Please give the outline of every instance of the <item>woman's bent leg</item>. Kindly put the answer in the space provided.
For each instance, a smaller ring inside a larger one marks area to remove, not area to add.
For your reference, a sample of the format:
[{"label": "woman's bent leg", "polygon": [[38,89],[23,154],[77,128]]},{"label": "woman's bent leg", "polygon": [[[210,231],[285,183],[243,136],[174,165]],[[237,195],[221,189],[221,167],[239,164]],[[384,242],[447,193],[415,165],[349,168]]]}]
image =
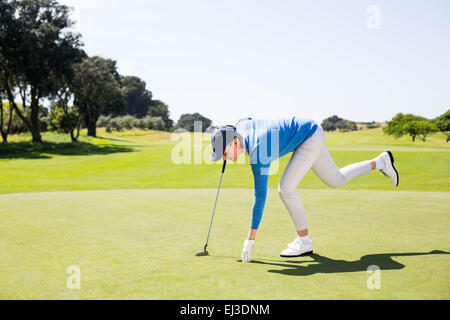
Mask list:
[{"label": "woman's bent leg", "polygon": [[312,167],[313,172],[325,183],[329,186],[334,188],[338,188],[358,177],[364,175],[368,174],[373,170],[372,163],[373,161],[368,160],[351,164],[342,168],[343,169],[338,169],[325,146],[324,145],[320,153]]}]

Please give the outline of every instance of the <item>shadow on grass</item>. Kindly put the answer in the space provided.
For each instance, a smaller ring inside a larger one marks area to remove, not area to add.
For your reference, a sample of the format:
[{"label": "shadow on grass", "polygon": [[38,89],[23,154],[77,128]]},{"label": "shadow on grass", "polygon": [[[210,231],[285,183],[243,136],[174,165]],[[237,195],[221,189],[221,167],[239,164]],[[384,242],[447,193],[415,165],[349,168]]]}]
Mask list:
[{"label": "shadow on grass", "polygon": [[[272,270],[268,270],[268,272],[294,276],[306,276],[318,273],[334,273],[357,272],[366,271],[369,266],[374,265],[378,266],[381,270],[396,270],[404,268],[406,266],[393,260],[392,257],[409,256],[418,256],[440,254],[450,254],[449,252],[436,250],[428,252],[394,253],[372,254],[363,256],[358,260],[352,261],[340,260],[336,260],[325,257],[318,254],[312,254],[306,257],[311,257],[315,261],[305,260],[301,260],[283,261],[278,263],[259,260],[254,260],[250,263],[254,263],[282,267],[284,269]],[[302,267],[300,264],[308,264]]]},{"label": "shadow on grass", "polygon": [[75,143],[67,142],[62,142],[58,143],[54,142],[50,142],[34,143],[27,141],[25,142],[20,142],[0,143],[0,159],[46,159],[51,158],[51,155],[91,155],[108,154],[122,152],[134,152],[133,148],[124,146],[108,145],[97,145],[79,141]]},{"label": "shadow on grass", "polygon": [[100,136],[96,136],[96,139],[108,140],[112,141],[125,142],[131,142],[133,141],[121,138],[105,137]]}]

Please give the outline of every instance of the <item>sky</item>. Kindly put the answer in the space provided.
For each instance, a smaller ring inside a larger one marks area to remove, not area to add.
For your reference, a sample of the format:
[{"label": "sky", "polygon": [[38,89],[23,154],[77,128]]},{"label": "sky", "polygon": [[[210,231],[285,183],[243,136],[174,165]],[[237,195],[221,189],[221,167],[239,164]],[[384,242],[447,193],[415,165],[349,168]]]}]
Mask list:
[{"label": "sky", "polygon": [[334,114],[352,121],[387,121],[398,113],[412,113],[432,119],[450,109],[450,0],[419,1],[381,0],[366,1],[342,0],[338,1],[328,0],[220,0],[58,0],[74,8],[72,16],[76,21],[75,30],[81,33],[85,51],[91,56],[96,55],[116,60],[120,74],[137,76],[145,81],[154,98],[161,100],[168,105],[173,120],[177,121],[181,114],[198,112],[212,120],[214,125],[233,124],[241,117],[274,118],[294,115],[319,121]]}]

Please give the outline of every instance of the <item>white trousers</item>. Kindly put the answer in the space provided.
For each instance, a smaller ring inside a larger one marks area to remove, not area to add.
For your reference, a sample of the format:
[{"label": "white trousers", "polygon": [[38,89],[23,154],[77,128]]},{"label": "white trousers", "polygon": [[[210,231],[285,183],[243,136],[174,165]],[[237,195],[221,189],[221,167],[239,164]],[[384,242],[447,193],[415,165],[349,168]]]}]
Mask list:
[{"label": "white trousers", "polygon": [[296,188],[310,168],[325,184],[333,188],[338,188],[357,177],[371,173],[371,160],[356,163],[346,166],[342,169],[338,169],[324,144],[325,137],[323,129],[320,125],[313,135],[298,146],[294,151],[281,177],[278,187],[278,192],[292,219],[297,231],[302,230],[307,228],[307,223],[305,210],[302,202],[296,192]]}]

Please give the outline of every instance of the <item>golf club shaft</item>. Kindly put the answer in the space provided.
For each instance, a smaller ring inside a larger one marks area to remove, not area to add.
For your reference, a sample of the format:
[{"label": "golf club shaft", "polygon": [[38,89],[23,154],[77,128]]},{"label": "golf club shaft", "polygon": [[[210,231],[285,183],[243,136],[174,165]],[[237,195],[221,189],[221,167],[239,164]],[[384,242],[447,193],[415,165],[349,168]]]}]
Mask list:
[{"label": "golf club shaft", "polygon": [[226,164],[226,160],[224,160],[223,164],[222,171],[219,183],[218,191],[217,192],[215,201],[214,206],[213,212],[211,220],[207,237],[206,242],[204,247],[204,251],[206,251],[206,248],[208,244],[210,233],[212,225],[216,207],[217,203],[218,197],[220,190],[222,179],[225,169]]}]

